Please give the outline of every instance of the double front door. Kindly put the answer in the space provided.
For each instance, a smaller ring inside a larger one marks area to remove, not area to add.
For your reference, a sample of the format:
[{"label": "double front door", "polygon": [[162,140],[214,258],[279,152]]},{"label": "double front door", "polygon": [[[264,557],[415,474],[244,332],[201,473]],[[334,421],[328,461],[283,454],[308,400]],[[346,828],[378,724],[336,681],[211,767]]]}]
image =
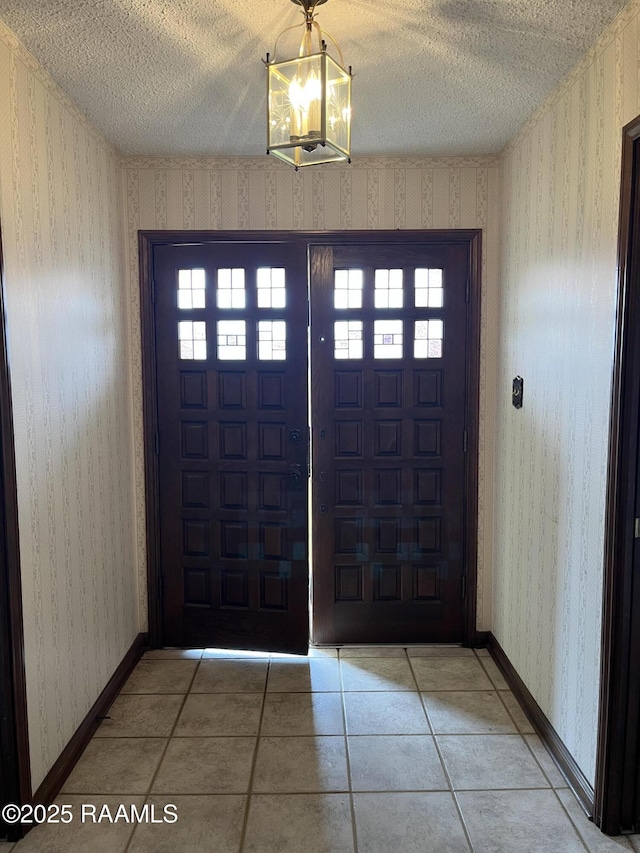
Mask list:
[{"label": "double front door", "polygon": [[310,637],[310,601],[313,639],[320,643],[459,642],[463,637],[465,558],[465,464],[467,432],[469,345],[467,338],[469,244],[464,242],[389,242],[369,236],[369,241],[236,241],[155,246],[152,259],[156,445],[155,465],[161,645],[210,646],[305,652]]}]

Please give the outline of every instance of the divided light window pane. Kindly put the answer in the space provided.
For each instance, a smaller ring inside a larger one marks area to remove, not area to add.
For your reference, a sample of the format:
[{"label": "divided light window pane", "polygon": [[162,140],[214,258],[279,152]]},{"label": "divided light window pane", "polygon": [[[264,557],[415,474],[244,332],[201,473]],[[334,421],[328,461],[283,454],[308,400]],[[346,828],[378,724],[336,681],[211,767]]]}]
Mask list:
[{"label": "divided light window pane", "polygon": [[241,268],[224,268],[218,270],[217,279],[217,307],[220,309],[244,309],[246,304],[245,287],[245,270]]},{"label": "divided light window pane", "polygon": [[375,274],[375,307],[383,309],[392,308],[403,308],[403,269],[376,269]]},{"label": "divided light window pane", "polygon": [[439,308],[443,307],[443,273],[442,269],[415,268],[415,306],[420,307]]},{"label": "divided light window pane", "polygon": [[360,269],[344,269],[342,270],[336,270],[334,274],[334,307],[339,310],[346,309],[358,309],[362,307],[363,295],[363,271]]},{"label": "divided light window pane", "polygon": [[443,333],[444,327],[443,320],[421,320],[415,322],[414,353],[414,358],[441,358],[443,354]]},{"label": "divided light window pane", "polygon": [[258,360],[286,360],[286,321],[258,321]]},{"label": "divided light window pane", "polygon": [[334,357],[337,359],[363,359],[363,321],[338,321],[334,323]]},{"label": "divided light window pane", "polygon": [[257,287],[257,304],[259,308],[285,308],[286,304],[285,273],[285,268],[275,268],[263,267],[257,269],[256,273]]},{"label": "divided light window pane", "polygon": [[246,360],[246,320],[221,320],[217,322],[217,352],[219,360]]},{"label": "divided light window pane", "polygon": [[178,285],[177,298],[178,308],[183,310],[200,309],[205,307],[205,269],[180,269],[178,272]]},{"label": "divided light window pane", "polygon": [[178,326],[179,354],[180,359],[185,360],[206,360],[207,356],[206,323],[202,321],[179,321]]},{"label": "divided light window pane", "polygon": [[374,323],[374,359],[394,359],[403,357],[403,320],[376,320]]}]

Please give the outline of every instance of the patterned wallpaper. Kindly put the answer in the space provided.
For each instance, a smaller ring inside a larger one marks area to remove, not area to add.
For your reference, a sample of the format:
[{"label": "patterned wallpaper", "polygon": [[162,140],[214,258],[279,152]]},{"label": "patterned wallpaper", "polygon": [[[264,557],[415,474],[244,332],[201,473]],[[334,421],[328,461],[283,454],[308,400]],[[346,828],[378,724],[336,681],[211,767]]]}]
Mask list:
[{"label": "patterned wallpaper", "polygon": [[15,421],[29,731],[33,789],[37,788],[119,664],[139,630],[135,570],[134,523],[128,329],[129,304],[125,297],[121,245],[122,209],[118,158],[9,32],[0,23],[0,212],[5,261],[8,338]]},{"label": "patterned wallpaper", "polygon": [[491,596],[493,476],[494,384],[497,331],[497,292],[499,249],[499,161],[496,157],[372,158],[356,158],[350,167],[311,168],[297,172],[271,158],[191,158],[127,157],[122,160],[127,222],[126,252],[131,304],[137,511],[140,621],[147,624],[144,489],[137,236],[138,229],[258,229],[307,230],[483,228],[481,383],[480,486],[478,627],[482,630],[491,628]]},{"label": "patterned wallpaper", "polygon": [[[616,286],[616,248],[622,126],[640,113],[639,56],[639,2],[627,7],[570,76],[533,117],[505,152],[503,182],[501,322],[499,342],[495,557],[493,630],[504,650],[590,781],[594,781],[598,705],[605,491]],[[517,374],[524,376],[524,406],[519,412],[510,406],[511,378]]]}]

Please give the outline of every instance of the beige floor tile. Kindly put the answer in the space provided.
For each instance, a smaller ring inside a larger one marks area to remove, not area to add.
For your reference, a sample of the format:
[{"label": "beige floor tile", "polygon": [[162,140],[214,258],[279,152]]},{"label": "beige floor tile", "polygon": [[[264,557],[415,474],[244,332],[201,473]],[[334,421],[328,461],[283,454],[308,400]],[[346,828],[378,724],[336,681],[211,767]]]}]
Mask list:
[{"label": "beige floor tile", "polygon": [[399,791],[448,790],[449,786],[432,736],[414,736],[361,736],[348,738],[348,745],[352,790],[357,791]]},{"label": "beige floor tile", "polygon": [[590,853],[625,853],[625,851],[632,851],[633,847],[629,840],[623,836],[610,837],[602,833],[594,823],[588,819],[572,792],[569,788],[558,791],[558,795],[575,826],[586,845]]},{"label": "beige floor tile", "polygon": [[410,665],[406,659],[384,658],[359,658],[351,660],[342,660],[340,665],[342,677],[343,689],[347,691],[413,691],[418,689]]},{"label": "beige floor tile", "polygon": [[520,735],[444,735],[436,737],[454,790],[477,790],[531,788],[547,788],[549,784]]},{"label": "beige floor tile", "polygon": [[474,653],[479,657],[490,657],[490,653],[488,649],[486,648],[477,648],[479,649],[474,649]]},{"label": "beige floor tile", "polygon": [[406,653],[404,647],[392,646],[345,646],[340,648],[340,659],[361,658],[399,658],[406,659]]},{"label": "beige floor tile", "polygon": [[287,736],[332,735],[344,734],[344,723],[341,694],[337,693],[267,693],[265,703],[261,731],[262,736]]},{"label": "beige floor tile", "polygon": [[427,646],[423,646],[407,647],[407,653],[410,658],[418,658],[423,657],[427,658],[456,657],[474,657],[474,653],[472,649],[467,648],[463,648],[459,646],[448,646],[431,645]]},{"label": "beige floor tile", "polygon": [[242,693],[238,694],[222,693],[193,693],[188,695],[177,724],[174,735],[180,737],[253,736],[258,734],[263,695],[258,693]]},{"label": "beige floor tile", "polygon": [[524,711],[511,691],[500,691],[499,694],[509,713],[515,722],[516,726],[521,733],[526,734],[533,734],[534,730]]},{"label": "beige floor tile", "polygon": [[306,655],[298,655],[273,652],[270,656],[271,660],[292,660],[321,659],[328,659],[332,660],[338,658],[338,649],[335,647],[318,647],[310,646]]},{"label": "beige floor tile", "polygon": [[176,805],[178,820],[174,823],[156,824],[144,823],[136,828],[128,853],[239,853],[246,797],[233,795],[213,796],[191,796],[149,797],[149,804],[155,806],[156,814],[161,814],[165,804]]},{"label": "beige floor tile", "polygon": [[178,694],[149,694],[145,695],[133,694],[119,695],[107,713],[110,718],[103,721],[93,737],[169,737],[185,697]]},{"label": "beige floor tile", "polygon": [[9,853],[11,851],[16,849],[16,845],[12,842],[0,841],[0,853]]},{"label": "beige floor tile", "polygon": [[321,659],[332,658],[338,658],[338,650],[336,647],[314,646],[310,646],[308,652],[308,657]]},{"label": "beige floor tile", "polygon": [[260,739],[253,781],[253,790],[258,793],[315,793],[348,790],[346,751],[343,737],[301,737],[279,738],[265,737]]},{"label": "beige floor tile", "polygon": [[155,693],[174,694],[187,692],[199,662],[188,660],[149,660],[143,659],[138,664],[120,692],[129,694],[136,693],[142,694]]},{"label": "beige floor tile", "polygon": [[269,660],[271,652],[260,652],[244,650],[238,650],[211,648],[206,648],[203,653],[203,659],[229,659],[240,660],[244,659],[251,660]]},{"label": "beige floor tile", "polygon": [[492,685],[478,660],[474,658],[460,658],[453,657],[444,659],[434,658],[429,659],[421,658],[412,658],[411,663],[420,691],[461,690],[492,690]]},{"label": "beige floor tile", "polygon": [[640,851],[640,834],[634,834],[627,837],[633,850],[637,853]]},{"label": "beige floor tile", "polygon": [[555,762],[538,736],[534,734],[526,734],[524,738],[541,766],[545,774],[554,788],[567,788],[568,784],[560,772]]},{"label": "beige floor tile", "polygon": [[495,691],[443,691],[422,694],[432,728],[435,733],[452,734],[515,733],[517,730],[498,695]]},{"label": "beige floor tile", "polygon": [[197,660],[201,659],[203,653],[203,649],[187,649],[167,648],[153,650],[146,652],[142,659],[147,660],[185,659],[193,660]]},{"label": "beige floor tile", "polygon": [[200,664],[191,689],[191,693],[240,693],[263,692],[268,668],[268,660],[203,660]]},{"label": "beige floor tile", "polygon": [[339,662],[335,659],[303,659],[294,660],[274,660],[270,667],[267,688],[268,692],[339,692],[341,688],[339,672]]},{"label": "beige floor tile", "polygon": [[353,795],[359,853],[437,853],[469,853],[469,846],[452,795],[448,793],[371,793]]},{"label": "beige floor tile", "polygon": [[429,734],[430,730],[424,709],[417,693],[403,693],[383,692],[365,693],[355,692],[344,694],[347,728],[348,734],[355,735]]},{"label": "beige floor tile", "polygon": [[510,690],[510,687],[493,659],[489,657],[487,657],[480,660],[482,665],[493,684],[497,690]]},{"label": "beige floor tile", "polygon": [[147,792],[167,742],[165,738],[94,738],[89,744],[62,788],[62,793],[116,794],[142,794]]},{"label": "beige floor tile", "polygon": [[245,794],[248,787],[256,739],[252,737],[216,737],[214,738],[173,738],[170,742],[152,788],[153,794],[211,794],[228,793]]},{"label": "beige floor tile", "polygon": [[256,795],[251,797],[246,835],[243,853],[353,853],[353,834],[349,798],[347,794],[302,794],[298,795]]},{"label": "beige floor tile", "polygon": [[[98,798],[65,794],[55,799],[57,804],[70,806],[73,819],[70,823],[43,824],[34,828],[13,848],[16,853],[103,853],[120,853],[125,850],[134,828],[133,824],[120,819],[116,822],[110,822],[107,815],[116,816],[119,806],[124,806],[131,816],[131,806],[136,806],[138,810],[142,810],[145,797],[107,796]],[[101,814],[104,819],[97,821]],[[83,821],[83,804],[85,808]],[[106,806],[107,811],[102,810]]]},{"label": "beige floor tile", "polygon": [[458,793],[457,798],[475,850],[489,853],[585,853],[585,849],[574,827],[551,790],[534,791],[483,791]]}]

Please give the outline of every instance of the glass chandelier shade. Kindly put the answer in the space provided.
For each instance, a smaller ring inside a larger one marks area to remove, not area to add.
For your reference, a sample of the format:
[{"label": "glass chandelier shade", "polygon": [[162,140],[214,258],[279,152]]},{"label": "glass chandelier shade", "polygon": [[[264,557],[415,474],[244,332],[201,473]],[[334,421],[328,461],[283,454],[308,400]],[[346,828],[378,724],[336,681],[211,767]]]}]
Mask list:
[{"label": "glass chandelier shade", "polygon": [[[297,58],[278,61],[266,59],[268,92],[267,97],[267,152],[297,167],[340,161],[350,161],[351,135],[351,69],[346,69],[329,55],[320,29],[314,18],[314,9],[319,3],[312,0],[292,0],[303,6],[305,11],[305,31]],[[317,49],[313,51],[313,36],[315,30],[318,41]]]}]

